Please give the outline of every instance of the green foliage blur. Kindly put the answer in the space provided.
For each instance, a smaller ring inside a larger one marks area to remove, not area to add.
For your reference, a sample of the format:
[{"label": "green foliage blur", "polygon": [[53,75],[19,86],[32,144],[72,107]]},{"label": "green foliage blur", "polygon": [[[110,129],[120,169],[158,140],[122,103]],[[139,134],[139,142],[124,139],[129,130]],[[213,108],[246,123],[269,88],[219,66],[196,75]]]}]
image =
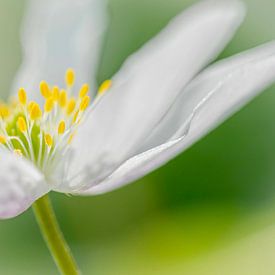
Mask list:
[{"label": "green foliage blur", "polygon": [[[275,274],[275,182],[275,89],[271,88],[212,133],[164,167],[136,182],[119,190],[97,197],[71,197],[60,194],[51,194],[63,231],[74,252],[84,274],[115,275],[140,274],[216,275],[268,275]],[[110,77],[120,66],[125,58],[158,32],[169,20],[195,0],[110,0],[111,23],[107,35],[98,76],[99,81]],[[16,218],[0,222],[0,274],[58,274],[40,235],[31,210]],[[8,94],[14,75],[20,63],[21,55],[19,40],[19,30],[26,1],[0,0],[0,86],[3,97]],[[222,58],[275,38],[275,0],[246,0],[248,7],[248,17],[233,40],[223,53]]]}]

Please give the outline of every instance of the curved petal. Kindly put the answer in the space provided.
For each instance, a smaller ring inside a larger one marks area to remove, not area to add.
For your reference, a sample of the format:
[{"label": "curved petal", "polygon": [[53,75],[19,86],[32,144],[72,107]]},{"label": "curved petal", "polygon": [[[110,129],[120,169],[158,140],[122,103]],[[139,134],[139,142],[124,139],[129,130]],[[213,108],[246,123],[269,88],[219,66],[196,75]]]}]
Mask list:
[{"label": "curved petal", "polygon": [[95,86],[95,78],[100,49],[104,31],[106,26],[105,4],[105,0],[46,0],[29,0],[28,8],[26,14],[22,35],[23,57],[23,62],[19,70],[14,83],[13,92],[22,86],[31,93],[31,97],[36,100],[41,100],[39,92],[39,84],[41,80],[45,80],[54,85],[64,86],[64,75],[66,70],[70,67],[74,69],[77,75],[76,82],[76,87],[85,82],[91,82],[92,88]]},{"label": "curved petal", "polygon": [[[100,194],[117,188],[141,177],[164,164],[177,155],[185,150],[203,136],[216,127],[264,89],[275,82],[275,42],[271,43],[236,56],[218,63],[207,69],[194,80],[190,84],[184,92],[184,96],[177,103],[175,108],[177,115],[180,107],[184,109],[183,116],[185,121],[174,134],[171,140],[154,148],[129,159],[101,183],[84,190],[77,192],[80,194]],[[173,112],[171,112],[170,122],[173,123]],[[183,99],[189,100],[190,98],[190,103],[184,103]]]},{"label": "curved petal", "polygon": [[49,188],[44,179],[44,176],[28,161],[4,149],[0,149],[0,219],[4,219],[13,217],[18,215],[25,211],[32,203],[40,197],[49,192]]},{"label": "curved petal", "polygon": [[176,140],[170,141],[140,154],[135,156],[131,158],[121,165],[118,169],[105,179],[101,183],[89,186],[90,188],[72,192],[76,195],[97,195],[112,191],[125,185],[128,184],[154,170],[163,163],[161,156],[178,144],[183,139],[181,138]]},{"label": "curved petal", "polygon": [[[132,155],[167,111],[181,90],[194,76],[199,71],[219,53],[232,36],[244,17],[244,8],[240,1],[229,1],[208,0],[200,2],[184,12],[175,19],[155,38],[139,51],[127,60],[113,80],[113,87],[103,96],[82,126],[74,142],[75,152],[75,157],[71,165],[69,176],[73,177],[77,174],[77,181],[81,183],[92,180],[97,182],[113,171],[123,161]],[[77,186],[75,181],[71,184]]]},{"label": "curved petal", "polygon": [[[233,78],[232,81],[237,81],[232,76],[233,73],[235,78],[239,72],[242,78],[242,70],[246,71],[252,63],[253,67],[258,62],[267,62],[275,53],[275,41],[272,41],[226,59],[216,63],[207,69],[192,81],[186,89],[184,89],[172,107],[164,118],[157,126],[144,143],[138,152],[146,151],[165,142],[170,139],[177,138],[182,135],[182,127],[190,117],[190,114],[204,102],[211,95],[211,91],[216,92],[217,86],[221,85],[226,79],[231,77]],[[265,81],[264,77],[259,79],[255,81]],[[250,85],[254,85],[252,81]],[[271,61],[270,66],[273,65]],[[219,88],[217,92],[219,94]]]}]

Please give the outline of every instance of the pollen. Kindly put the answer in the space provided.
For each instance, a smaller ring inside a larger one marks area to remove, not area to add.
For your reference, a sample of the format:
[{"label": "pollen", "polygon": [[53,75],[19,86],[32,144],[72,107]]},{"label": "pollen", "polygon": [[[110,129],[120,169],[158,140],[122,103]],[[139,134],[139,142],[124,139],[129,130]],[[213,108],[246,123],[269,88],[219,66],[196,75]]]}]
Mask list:
[{"label": "pollen", "polygon": [[9,107],[4,104],[0,104],[0,118],[4,119],[8,117],[10,113],[9,108]]},{"label": "pollen", "polygon": [[74,70],[70,69],[69,68],[66,72],[65,79],[66,85],[69,87],[73,86],[75,79],[75,75]]},{"label": "pollen", "polygon": [[102,94],[104,93],[111,88],[112,84],[112,81],[110,80],[105,80],[100,86],[98,89],[98,94]]},{"label": "pollen", "polygon": [[51,135],[49,134],[45,134],[44,138],[45,140],[45,142],[48,147],[52,147],[53,143],[53,139]]},{"label": "pollen", "polygon": [[17,121],[17,126],[19,130],[23,133],[25,133],[27,130],[27,125],[25,120],[23,116],[20,116]]},{"label": "pollen", "polygon": [[67,92],[65,90],[61,90],[59,98],[59,101],[58,102],[60,107],[63,108],[66,106],[67,100]]},{"label": "pollen", "polygon": [[79,97],[82,98],[88,94],[89,88],[88,84],[83,84],[83,85],[80,90],[79,93]]},{"label": "pollen", "polygon": [[5,144],[7,140],[5,136],[4,135],[0,135],[0,144]]},{"label": "pollen", "polygon": [[84,111],[85,111],[88,106],[90,102],[90,98],[89,96],[85,96],[82,100],[80,104],[79,110],[83,112]]},{"label": "pollen", "polygon": [[41,81],[40,86],[40,90],[41,94],[44,98],[48,98],[51,97],[52,94],[51,93],[48,83],[44,81]]},{"label": "pollen", "polygon": [[44,105],[44,111],[47,113],[51,112],[54,106],[54,100],[51,96],[49,99],[48,97]]},{"label": "pollen", "polygon": [[53,89],[52,93],[52,97],[54,101],[58,101],[59,100],[59,96],[60,92],[58,86],[54,86]]},{"label": "pollen", "polygon": [[51,172],[58,162],[62,161],[65,155],[70,149],[70,145],[76,133],[80,121],[84,118],[84,114],[90,103],[90,97],[88,96],[89,88],[88,83],[74,89],[75,75],[73,69],[68,69],[65,75],[65,87],[60,87],[50,84],[45,81],[41,81],[39,87],[42,98],[41,103],[34,101],[28,99],[28,95],[24,88],[19,88],[17,97],[13,98],[6,103],[0,102],[0,146],[10,151],[17,156],[24,157],[31,161],[46,174]]},{"label": "pollen", "polygon": [[71,115],[73,112],[76,106],[76,100],[73,98],[71,98],[68,102],[67,108],[66,113],[67,111],[67,115]]},{"label": "pollen", "polygon": [[18,97],[19,101],[22,105],[26,105],[27,101],[27,96],[26,92],[24,88],[20,88],[18,92]]},{"label": "pollen", "polygon": [[29,113],[30,113],[33,107],[36,103],[37,102],[31,101],[28,103],[28,105],[27,109]]},{"label": "pollen", "polygon": [[33,121],[41,118],[42,116],[42,112],[39,105],[40,104],[34,103],[30,110],[30,119]]},{"label": "pollen", "polygon": [[64,120],[63,120],[59,123],[58,128],[58,134],[60,135],[64,134],[66,128],[66,124]]}]

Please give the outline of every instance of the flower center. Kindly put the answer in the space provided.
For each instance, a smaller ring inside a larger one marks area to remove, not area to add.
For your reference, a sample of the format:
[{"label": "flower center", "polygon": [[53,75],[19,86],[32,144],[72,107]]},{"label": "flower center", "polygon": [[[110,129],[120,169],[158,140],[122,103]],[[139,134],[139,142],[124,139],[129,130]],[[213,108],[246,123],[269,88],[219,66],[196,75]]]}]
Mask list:
[{"label": "flower center", "polygon": [[[68,69],[65,76],[66,89],[61,89],[56,86],[50,87],[47,82],[43,81],[40,84],[40,91],[44,101],[43,111],[37,102],[28,100],[27,94],[23,87],[18,90],[18,97],[11,100],[6,104],[0,102],[0,144],[17,155],[26,157],[39,167],[42,171],[46,173],[50,171],[66,152],[76,133],[77,127],[83,119],[86,111],[90,103],[89,88],[88,84],[83,84],[79,91],[78,96],[74,97],[70,95],[74,86],[75,75],[73,69]],[[102,93],[110,87],[112,81],[106,80],[100,87],[98,93]]]}]

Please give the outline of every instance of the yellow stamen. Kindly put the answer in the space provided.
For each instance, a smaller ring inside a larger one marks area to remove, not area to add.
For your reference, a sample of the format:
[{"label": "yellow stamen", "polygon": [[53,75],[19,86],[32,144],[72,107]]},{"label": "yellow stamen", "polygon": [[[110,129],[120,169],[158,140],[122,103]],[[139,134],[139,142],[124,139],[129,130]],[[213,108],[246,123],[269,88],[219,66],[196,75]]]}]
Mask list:
[{"label": "yellow stamen", "polygon": [[17,121],[17,126],[22,133],[26,132],[27,130],[27,125],[24,117],[23,116],[19,116],[18,120]]},{"label": "yellow stamen", "polygon": [[[69,69],[66,73],[65,80],[66,82],[65,89],[61,90],[58,86],[50,86],[46,81],[42,81],[39,87],[43,101],[42,104],[29,100],[25,88],[20,88],[15,96],[7,102],[0,101],[0,146],[4,147],[16,156],[23,156],[31,161],[44,172],[50,172],[54,164],[59,162],[67,152],[69,145],[73,140],[75,136],[81,120],[85,117],[84,112],[88,107],[91,100],[89,96],[89,87],[87,83],[79,87],[78,93],[75,97],[71,95],[75,84],[75,75],[73,70]],[[110,85],[107,80],[100,90],[107,90]]]},{"label": "yellow stamen", "polygon": [[66,113],[67,111],[67,115],[71,115],[73,112],[75,108],[76,104],[76,100],[73,98],[71,98],[68,103]]},{"label": "yellow stamen", "polygon": [[51,97],[51,92],[48,84],[46,83],[48,82],[42,81],[40,83],[40,91],[43,97],[47,99],[47,98]]},{"label": "yellow stamen", "polygon": [[45,134],[44,138],[45,140],[46,145],[49,147],[51,147],[53,144],[53,139],[51,135],[49,134]]},{"label": "yellow stamen", "polygon": [[59,89],[56,85],[55,87],[54,85],[52,93],[52,97],[54,101],[58,101],[59,97]]},{"label": "yellow stamen", "polygon": [[23,155],[21,150],[20,149],[16,149],[13,151],[15,155],[16,154],[18,156],[22,156]]},{"label": "yellow stamen", "polygon": [[51,97],[47,99],[44,105],[44,111],[47,112],[51,112],[54,106],[54,101],[52,97]]},{"label": "yellow stamen", "polygon": [[66,106],[67,100],[67,92],[65,90],[61,90],[59,98],[59,101],[58,101],[61,108],[64,108]]},{"label": "yellow stamen", "polygon": [[66,127],[65,121],[64,120],[60,121],[60,122],[58,126],[58,134],[60,135],[64,134]]},{"label": "yellow stamen", "polygon": [[28,105],[28,110],[29,114],[32,108],[36,103],[34,101],[30,101]]},{"label": "yellow stamen", "polygon": [[66,72],[65,78],[65,82],[68,87],[69,87],[73,86],[75,78],[75,74],[73,70],[72,69],[68,69]]},{"label": "yellow stamen", "polygon": [[73,133],[69,136],[68,143],[69,144],[71,144],[75,135],[75,133]]},{"label": "yellow stamen", "polygon": [[0,116],[3,120],[4,119],[8,117],[10,113],[9,109],[6,105],[2,104],[4,105],[0,105]]},{"label": "yellow stamen", "polygon": [[0,144],[5,144],[6,142],[7,141],[5,136],[4,135],[0,135]]},{"label": "yellow stamen", "polygon": [[22,105],[26,105],[27,101],[27,96],[26,92],[24,88],[20,88],[18,92],[18,97],[19,101]]},{"label": "yellow stamen", "polygon": [[112,81],[110,80],[105,80],[100,86],[98,90],[98,94],[102,94],[108,90],[109,90],[112,84]]},{"label": "yellow stamen", "polygon": [[85,96],[82,100],[80,104],[79,109],[80,111],[84,111],[88,106],[90,102],[90,97],[89,96]]},{"label": "yellow stamen", "polygon": [[36,120],[40,118],[41,118],[42,114],[42,112],[39,105],[38,104],[34,102],[34,103],[29,113],[31,121],[32,120]]},{"label": "yellow stamen", "polygon": [[74,115],[72,122],[73,124],[76,123],[79,113],[79,110],[77,110]]},{"label": "yellow stamen", "polygon": [[88,84],[83,84],[83,85],[80,90],[79,93],[79,97],[82,98],[87,95],[88,91],[89,91],[89,87]]}]

